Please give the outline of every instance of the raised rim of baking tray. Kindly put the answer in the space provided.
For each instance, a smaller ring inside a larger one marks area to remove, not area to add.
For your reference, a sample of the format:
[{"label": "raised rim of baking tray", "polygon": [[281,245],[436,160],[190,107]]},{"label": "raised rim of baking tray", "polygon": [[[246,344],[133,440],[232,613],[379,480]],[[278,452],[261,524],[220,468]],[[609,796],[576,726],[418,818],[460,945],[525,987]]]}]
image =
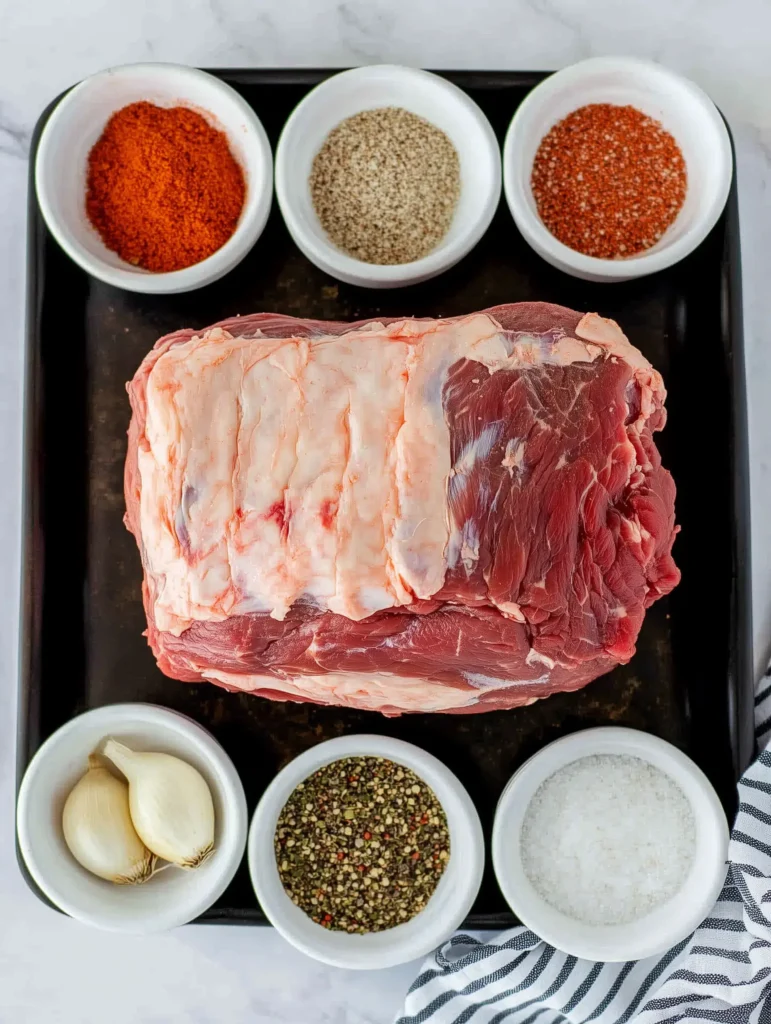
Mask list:
[{"label": "raised rim of baking tray", "polygon": [[[733,487],[732,504],[735,526],[731,539],[730,633],[732,638],[728,669],[728,719],[734,774],[738,779],[754,755],[754,673],[752,639],[748,433],[742,310],[741,265],[737,181],[734,175],[726,209],[725,243],[721,257],[721,332],[726,363],[725,370],[731,377],[733,430],[728,442]],[[33,167],[41,133],[60,96],[41,113],[31,140],[28,190],[27,277],[24,375],[21,595],[19,658],[19,689],[17,729],[17,787],[40,741],[31,735],[30,724],[39,714],[41,698],[40,648],[44,541],[40,517],[42,474],[40,455],[42,394],[38,345],[41,322],[45,227],[36,198]],[[315,69],[227,69],[207,69],[214,75],[241,84],[312,85],[345,68]],[[464,88],[493,88],[497,86],[533,87],[552,72],[445,70],[435,72]],[[254,908],[212,909],[196,920],[201,923],[267,924],[255,902]],[[464,928],[509,928],[515,919],[507,912],[469,915]],[[16,842],[17,860],[26,884],[40,900],[55,908],[31,878]],[[727,125],[733,151],[733,138]]]}]

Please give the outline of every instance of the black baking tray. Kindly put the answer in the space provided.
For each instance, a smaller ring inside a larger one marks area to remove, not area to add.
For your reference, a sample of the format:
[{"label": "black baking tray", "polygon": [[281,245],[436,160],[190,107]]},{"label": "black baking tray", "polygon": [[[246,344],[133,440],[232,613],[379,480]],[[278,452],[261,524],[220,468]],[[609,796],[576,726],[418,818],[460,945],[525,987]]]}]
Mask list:
[{"label": "black baking tray", "polygon": [[[182,711],[209,729],[231,755],[245,785],[250,811],[278,769],[301,751],[327,738],[351,732],[385,733],[415,742],[446,761],[470,791],[489,839],[495,803],[512,771],[546,743],[578,729],[611,723],[641,729],[671,741],[691,756],[710,778],[730,816],[736,808],[735,783],[753,753],[747,434],[736,186],[716,227],[696,252],[675,267],[638,282],[597,285],[566,276],[538,258],[519,235],[503,200],[487,235],[459,265],[431,282],[395,291],[371,291],[337,283],[309,263],[292,243],[275,204],[265,233],[242,264],[221,281],[180,296],[145,296],[123,292],[86,276],[59,248],[44,226],[30,179],[26,393],[23,591],[18,750],[19,779],[38,746],[63,723],[87,709],[119,701],[149,701]],[[123,527],[123,469],[129,408],[124,385],[158,337],[181,327],[199,328],[234,314],[273,310],[314,319],[356,319],[380,315],[452,315],[521,300],[544,300],[613,317],[664,376],[668,391],[669,423],[657,442],[677,485],[677,517],[683,528],[673,550],[683,576],[679,588],[648,610],[634,659],[576,693],[556,695],[527,708],[465,716],[435,714],[386,719],[375,713],[279,702],[168,679],[158,669],[144,639],[140,560],[134,540]],[[243,95],[259,114],[274,145],[289,113],[307,91],[333,71],[296,70],[231,70],[214,72]],[[501,142],[512,113],[543,73],[449,72],[444,75],[467,91],[487,114]],[[244,863],[226,893],[200,920],[225,923],[264,923]],[[513,924],[489,865],[467,927],[498,927]],[[36,144],[51,107],[36,126],[31,163],[34,168]]]}]

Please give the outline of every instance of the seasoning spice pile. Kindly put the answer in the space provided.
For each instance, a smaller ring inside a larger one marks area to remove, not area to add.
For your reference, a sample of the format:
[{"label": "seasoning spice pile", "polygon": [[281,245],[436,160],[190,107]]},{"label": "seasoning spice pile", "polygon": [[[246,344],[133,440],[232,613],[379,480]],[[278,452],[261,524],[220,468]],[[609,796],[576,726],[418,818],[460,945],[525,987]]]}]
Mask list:
[{"label": "seasoning spice pile", "polygon": [[282,885],[294,903],[316,922],[330,929],[362,934],[384,930],[408,921],[424,908],[435,889],[451,855],[447,818],[433,791],[411,770],[381,757],[342,758],[318,770],[293,791],[278,820],[274,840],[276,858]]},{"label": "seasoning spice pile", "polygon": [[402,108],[390,107],[366,110],[347,118],[332,130],[314,159],[309,183],[313,205],[321,223],[331,240],[349,255],[371,264],[402,264],[418,260],[433,250],[449,230],[460,193],[460,166],[457,151],[446,134],[426,120]]},{"label": "seasoning spice pile", "polygon": [[607,259],[630,257],[653,246],[677,217],[685,199],[687,184],[686,164],[674,138],[657,121],[631,106],[592,103],[573,112],[551,129],[539,145],[532,170],[531,185],[539,216],[549,231],[562,243],[584,254]]},{"label": "seasoning spice pile", "polygon": [[235,231],[244,203],[246,189],[243,171],[230,150],[226,135],[212,127],[201,114],[183,107],[161,108],[149,102],[135,102],[116,112],[108,122],[103,133],[88,155],[86,213],[107,247],[128,262],[154,272],[176,271],[198,263],[220,249]]},{"label": "seasoning spice pile", "polygon": [[558,770],[537,789],[525,813],[520,840],[520,853],[525,874],[545,901],[573,919],[592,925],[618,925],[636,921],[677,894],[688,874],[695,855],[696,829],[692,806],[679,786],[665,773],[637,756],[615,755],[589,755]]}]

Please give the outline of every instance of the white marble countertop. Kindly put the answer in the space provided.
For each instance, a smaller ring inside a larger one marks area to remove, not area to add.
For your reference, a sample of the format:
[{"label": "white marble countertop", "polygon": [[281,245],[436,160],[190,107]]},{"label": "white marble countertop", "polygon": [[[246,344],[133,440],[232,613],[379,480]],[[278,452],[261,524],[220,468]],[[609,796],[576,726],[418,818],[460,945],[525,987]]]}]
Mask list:
[{"label": "white marble countertop", "polygon": [[[592,55],[623,53],[654,58],[693,78],[711,94],[730,121],[736,141],[740,195],[750,416],[755,665],[764,663],[771,641],[771,348],[767,335],[771,321],[771,220],[767,193],[771,172],[771,74],[767,46],[771,33],[771,8],[762,0],[488,0],[476,4],[461,0],[195,0],[80,0],[16,3],[5,0],[0,41],[0,397],[0,703],[0,1021],[12,1024],[91,1024],[245,1022],[385,1022],[391,1020],[415,971],[414,965],[374,974],[327,969],[297,954],[269,929],[192,926],[152,938],[113,937],[93,932],[44,908],[26,889],[15,863],[12,833],[20,511],[21,393],[25,200],[29,138],[38,114],[54,95],[77,80],[105,66],[140,60],[169,60],[205,66],[341,66],[385,60],[427,67],[549,69]],[[710,444],[707,406],[702,431],[694,431],[694,443]]]}]

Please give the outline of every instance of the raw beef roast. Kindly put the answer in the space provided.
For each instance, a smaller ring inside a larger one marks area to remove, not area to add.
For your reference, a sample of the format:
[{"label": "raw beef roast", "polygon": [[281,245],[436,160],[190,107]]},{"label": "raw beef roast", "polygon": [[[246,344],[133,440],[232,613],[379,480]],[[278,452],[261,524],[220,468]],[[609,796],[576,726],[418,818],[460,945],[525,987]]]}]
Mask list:
[{"label": "raw beef roast", "polygon": [[126,521],[141,550],[149,641],[164,673],[184,681],[206,681],[271,698],[344,705],[395,714],[408,711],[474,712],[525,705],[556,691],[577,689],[632,656],[646,608],[679,582],[672,556],[675,488],[651,437],[666,422],[662,378],[612,321],[547,304],[521,302],[449,320],[373,320],[354,324],[308,321],[268,313],[228,320],[201,332],[182,330],[159,340],[128,386],[132,409],[126,470]]}]

